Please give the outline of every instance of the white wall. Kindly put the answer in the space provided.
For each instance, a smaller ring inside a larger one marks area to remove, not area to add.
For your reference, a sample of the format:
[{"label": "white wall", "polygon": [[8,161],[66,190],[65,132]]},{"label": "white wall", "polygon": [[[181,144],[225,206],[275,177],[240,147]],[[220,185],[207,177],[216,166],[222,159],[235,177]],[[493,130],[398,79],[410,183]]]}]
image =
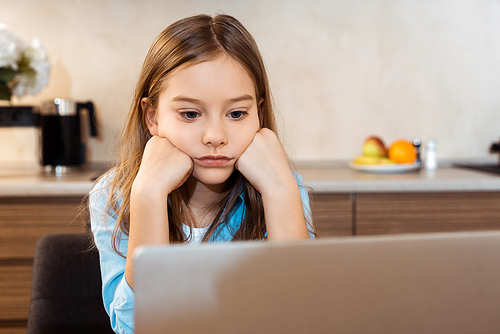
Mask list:
[{"label": "white wall", "polygon": [[[500,139],[500,2],[493,0],[434,0],[430,1],[380,0],[274,0],[207,1],[203,0],[172,1],[92,0],[0,0],[0,20],[26,41],[37,35],[47,50],[53,67],[50,85],[38,96],[15,100],[14,104],[38,104],[44,100],[60,97],[94,101],[98,109],[102,137],[91,142],[91,156],[94,161],[108,160],[112,151],[129,104],[133,87],[149,45],[160,31],[175,20],[192,14],[224,12],[235,16],[250,30],[261,47],[268,69],[274,96],[283,121],[283,136],[292,157],[298,160],[348,160],[360,153],[362,142],[368,135],[378,134],[388,143],[400,138],[437,138],[439,158],[489,158],[489,143]],[[34,129],[0,128],[0,161],[36,161],[36,133]]]}]

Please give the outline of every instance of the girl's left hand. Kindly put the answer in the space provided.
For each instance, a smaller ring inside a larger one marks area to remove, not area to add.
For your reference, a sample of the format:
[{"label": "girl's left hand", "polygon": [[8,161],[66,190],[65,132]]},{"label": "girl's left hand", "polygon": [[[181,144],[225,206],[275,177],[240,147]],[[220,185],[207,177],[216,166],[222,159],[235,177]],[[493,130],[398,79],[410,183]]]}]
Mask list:
[{"label": "girl's left hand", "polygon": [[253,140],[237,161],[236,167],[261,195],[264,208],[268,240],[307,239],[308,233],[302,209],[302,202],[298,186],[288,164],[286,155],[276,135],[271,130],[264,128],[257,132]]},{"label": "girl's left hand", "polygon": [[296,182],[291,172],[285,152],[274,132],[266,128],[263,128],[256,133],[253,140],[236,162],[236,167],[242,174],[256,189],[260,193],[264,196],[273,193],[290,190],[290,187],[297,188]]}]

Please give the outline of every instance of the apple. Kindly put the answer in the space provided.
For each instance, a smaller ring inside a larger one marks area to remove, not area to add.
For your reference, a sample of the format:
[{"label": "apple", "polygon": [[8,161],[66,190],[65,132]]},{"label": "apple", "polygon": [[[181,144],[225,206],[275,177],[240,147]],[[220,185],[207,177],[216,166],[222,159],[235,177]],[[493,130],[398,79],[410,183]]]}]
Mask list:
[{"label": "apple", "polygon": [[363,155],[367,156],[378,157],[383,157],[387,156],[387,150],[385,145],[381,138],[380,138],[376,136],[369,136],[365,141],[362,148],[363,152]]}]

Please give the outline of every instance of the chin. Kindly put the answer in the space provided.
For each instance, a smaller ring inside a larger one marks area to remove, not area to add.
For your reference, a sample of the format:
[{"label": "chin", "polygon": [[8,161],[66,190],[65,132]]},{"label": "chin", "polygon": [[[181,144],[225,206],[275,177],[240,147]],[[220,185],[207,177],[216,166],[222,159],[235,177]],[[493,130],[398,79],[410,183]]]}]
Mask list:
[{"label": "chin", "polygon": [[193,171],[193,176],[200,182],[206,185],[220,185],[226,182],[230,177],[235,170],[234,166],[229,166],[227,167],[216,167],[218,168],[210,167],[205,167],[195,168]]}]

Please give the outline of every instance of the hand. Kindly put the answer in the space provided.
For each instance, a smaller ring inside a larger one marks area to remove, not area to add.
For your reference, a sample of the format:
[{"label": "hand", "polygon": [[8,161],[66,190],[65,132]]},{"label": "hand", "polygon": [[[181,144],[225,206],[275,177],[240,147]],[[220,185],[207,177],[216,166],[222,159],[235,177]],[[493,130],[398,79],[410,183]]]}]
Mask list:
[{"label": "hand", "polygon": [[253,140],[237,161],[235,166],[242,174],[256,189],[260,193],[264,195],[282,190],[287,191],[292,187],[296,189],[297,185],[291,172],[285,152],[278,139],[275,133],[265,127],[256,133]]},{"label": "hand", "polygon": [[134,182],[134,187],[138,185],[145,185],[150,192],[152,188],[160,187],[160,191],[165,191],[167,195],[182,185],[188,179],[192,172],[193,168],[193,162],[191,158],[172,144],[167,138],[157,136],[153,136],[147,143],[143,155],[139,171]]},{"label": "hand", "polygon": [[286,155],[277,137],[271,130],[264,128],[257,132],[252,142],[237,161],[236,167],[242,174],[256,189],[262,196],[264,208],[268,240],[308,239],[308,233],[302,209],[302,203],[298,186],[288,164]]}]

